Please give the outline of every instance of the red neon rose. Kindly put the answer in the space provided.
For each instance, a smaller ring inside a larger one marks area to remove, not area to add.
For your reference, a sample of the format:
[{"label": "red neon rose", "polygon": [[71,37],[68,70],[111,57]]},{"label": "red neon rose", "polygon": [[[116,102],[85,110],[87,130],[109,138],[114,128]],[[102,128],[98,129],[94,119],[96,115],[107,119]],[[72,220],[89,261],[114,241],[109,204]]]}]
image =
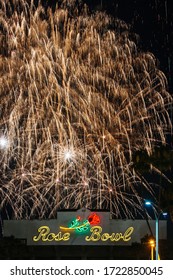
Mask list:
[{"label": "red neon rose", "polygon": [[94,224],[99,224],[100,222],[100,217],[95,213],[91,214],[88,218],[88,220],[91,225]]}]

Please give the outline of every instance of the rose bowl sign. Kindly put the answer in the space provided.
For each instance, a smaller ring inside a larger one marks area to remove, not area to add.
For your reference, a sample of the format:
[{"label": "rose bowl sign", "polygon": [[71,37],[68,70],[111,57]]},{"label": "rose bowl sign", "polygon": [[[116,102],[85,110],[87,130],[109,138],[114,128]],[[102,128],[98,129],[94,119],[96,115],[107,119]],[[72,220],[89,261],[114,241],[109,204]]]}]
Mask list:
[{"label": "rose bowl sign", "polygon": [[[61,212],[57,212],[57,219],[51,220],[22,220],[18,221],[14,220],[8,220],[4,221],[4,236],[13,236],[16,238],[27,239],[27,245],[112,245],[130,245],[135,242],[141,243],[141,238],[150,233],[150,231],[145,220],[122,220],[110,219],[110,212],[92,212],[86,209],[81,209],[77,211]],[[160,221],[159,226],[159,235],[160,239],[166,239],[167,231],[167,225],[166,221]],[[155,220],[150,220],[150,227],[155,235]]]}]

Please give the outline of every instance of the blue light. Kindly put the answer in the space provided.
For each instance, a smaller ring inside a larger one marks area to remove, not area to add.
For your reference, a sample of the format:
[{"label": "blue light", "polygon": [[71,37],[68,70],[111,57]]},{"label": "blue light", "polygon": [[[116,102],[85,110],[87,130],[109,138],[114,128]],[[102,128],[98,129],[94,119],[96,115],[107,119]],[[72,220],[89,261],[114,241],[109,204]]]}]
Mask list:
[{"label": "blue light", "polygon": [[162,214],[165,218],[168,214],[167,212],[163,212]]},{"label": "blue light", "polygon": [[153,204],[149,201],[145,201],[145,205],[147,206],[151,206]]}]

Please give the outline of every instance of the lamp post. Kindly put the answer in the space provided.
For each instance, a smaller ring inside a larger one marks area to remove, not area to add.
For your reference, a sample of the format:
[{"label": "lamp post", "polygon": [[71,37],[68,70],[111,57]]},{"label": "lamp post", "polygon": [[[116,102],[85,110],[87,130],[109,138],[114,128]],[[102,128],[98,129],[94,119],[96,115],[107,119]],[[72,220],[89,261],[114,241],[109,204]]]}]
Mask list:
[{"label": "lamp post", "polygon": [[145,205],[147,206],[151,206],[153,210],[155,217],[155,231],[156,247],[156,255],[155,259],[158,260],[159,260],[159,220],[161,213],[165,218],[167,215],[167,213],[165,212],[159,211],[161,212],[157,212],[155,208],[152,203],[153,202],[147,201],[145,201]]},{"label": "lamp post", "polygon": [[151,239],[149,242],[151,249],[151,260],[154,260],[154,255],[153,250],[155,246],[155,240]]}]

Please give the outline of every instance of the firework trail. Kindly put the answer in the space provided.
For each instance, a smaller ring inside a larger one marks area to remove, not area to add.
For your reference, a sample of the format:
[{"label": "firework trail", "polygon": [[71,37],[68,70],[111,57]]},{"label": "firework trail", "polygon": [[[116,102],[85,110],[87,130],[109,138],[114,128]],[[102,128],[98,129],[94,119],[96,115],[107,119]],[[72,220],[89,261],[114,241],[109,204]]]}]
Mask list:
[{"label": "firework trail", "polygon": [[79,13],[75,7],[75,1],[68,1],[56,7],[54,12],[50,9],[45,10],[40,3],[36,8],[32,1],[12,0],[14,1],[0,0],[1,9],[0,14],[0,42],[1,46],[0,61],[0,172],[0,208],[11,208],[16,218],[45,217],[53,217],[56,213],[57,209],[82,207],[111,209],[117,216],[123,213],[128,216],[130,206],[139,211],[141,202],[140,191],[142,184],[150,191],[149,186],[133,168],[132,155],[139,150],[146,150],[149,155],[158,143],[165,143],[165,136],[171,125],[167,109],[172,101],[170,95],[166,90],[167,82],[163,73],[157,69],[155,57],[150,53],[139,52],[136,45],[130,38],[128,26],[120,20],[114,20],[103,13],[89,14],[86,7]]}]

